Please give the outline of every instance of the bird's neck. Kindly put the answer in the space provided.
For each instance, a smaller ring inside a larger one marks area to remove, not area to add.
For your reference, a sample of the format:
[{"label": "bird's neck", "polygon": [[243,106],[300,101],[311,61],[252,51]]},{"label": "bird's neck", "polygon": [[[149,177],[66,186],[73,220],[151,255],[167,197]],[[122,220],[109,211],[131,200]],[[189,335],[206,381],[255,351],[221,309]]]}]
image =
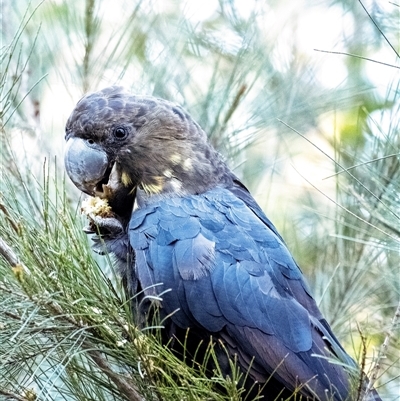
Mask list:
[{"label": "bird's neck", "polygon": [[209,146],[205,147],[192,148],[190,152],[171,153],[164,161],[161,168],[156,171],[149,169],[142,175],[138,188],[143,197],[162,196],[169,196],[173,195],[180,196],[203,193],[212,188],[223,183],[231,177],[230,171],[217,152]]}]

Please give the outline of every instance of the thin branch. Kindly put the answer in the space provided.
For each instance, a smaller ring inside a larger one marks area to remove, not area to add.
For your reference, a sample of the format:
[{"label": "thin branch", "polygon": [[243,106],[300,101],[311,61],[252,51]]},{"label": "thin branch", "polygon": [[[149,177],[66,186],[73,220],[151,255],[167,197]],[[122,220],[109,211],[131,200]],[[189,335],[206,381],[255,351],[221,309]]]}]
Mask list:
[{"label": "thin branch", "polygon": [[362,401],[368,401],[369,397],[368,398],[369,394],[373,391],[374,385],[378,377],[379,372],[381,368],[381,360],[385,358],[388,347],[391,339],[394,335],[394,329],[400,321],[400,300],[397,307],[397,308],[393,317],[389,328],[385,337],[385,339],[380,348],[376,359],[374,362],[371,372],[370,379],[368,384]]},{"label": "thin branch", "polygon": [[83,343],[82,346],[87,352],[91,358],[97,365],[110,379],[116,386],[120,392],[124,395],[127,400],[132,401],[146,401],[139,393],[136,388],[120,375],[114,372],[103,356],[101,352],[90,347],[85,343]]},{"label": "thin branch", "polygon": [[357,397],[356,401],[363,401],[364,393],[363,394],[363,389],[366,378],[365,369],[367,354],[367,348],[366,339],[357,322],[357,329],[359,333],[361,341],[362,351],[361,363],[360,370],[360,374],[357,392]]},{"label": "thin branch", "polygon": [[396,157],[397,157],[400,155],[399,153],[395,153],[393,154],[392,154],[384,156],[369,160],[365,162],[360,163],[349,167],[323,178],[323,180],[328,179],[343,173],[359,167],[362,166],[382,160],[389,158]]},{"label": "thin branch", "polygon": [[395,53],[398,58],[400,58],[400,56],[396,49],[394,47],[390,42],[383,32],[372,17],[364,5],[361,0],[359,0],[359,2],[366,13],[374,25],[380,33],[391,48]]},{"label": "thin branch", "polygon": [[[374,219],[381,224],[387,229],[388,229],[394,233],[399,237],[400,237],[400,229],[396,228],[393,221],[391,222],[387,221],[381,216],[377,214],[373,214]],[[349,191],[354,198],[362,205],[368,210],[368,204],[363,197],[358,194],[353,188],[349,188]],[[374,244],[375,247],[378,244]]]},{"label": "thin branch", "polygon": [[0,209],[5,215],[7,219],[11,225],[14,231],[17,233],[19,232],[18,227],[13,221],[9,213],[4,205],[0,203]]},{"label": "thin branch", "polygon": [[0,253],[6,260],[10,265],[14,269],[19,267],[26,268],[20,263],[19,259],[13,250],[7,244],[0,236]]},{"label": "thin branch", "polygon": [[226,125],[236,109],[238,108],[240,102],[244,95],[246,91],[247,87],[244,83],[239,89],[224,119],[222,125],[224,126]]},{"label": "thin branch", "polygon": [[376,60],[365,57],[358,55],[350,53],[337,51],[330,51],[319,49],[314,49],[314,51],[315,51],[332,54],[343,55],[354,57],[368,61],[391,67],[398,69],[400,69],[400,66],[397,66],[392,64],[386,63]]},{"label": "thin branch", "polygon": [[6,397],[11,400],[12,399],[18,401],[29,401],[29,399],[27,398],[14,393],[6,390],[0,389],[0,395],[2,395]]}]

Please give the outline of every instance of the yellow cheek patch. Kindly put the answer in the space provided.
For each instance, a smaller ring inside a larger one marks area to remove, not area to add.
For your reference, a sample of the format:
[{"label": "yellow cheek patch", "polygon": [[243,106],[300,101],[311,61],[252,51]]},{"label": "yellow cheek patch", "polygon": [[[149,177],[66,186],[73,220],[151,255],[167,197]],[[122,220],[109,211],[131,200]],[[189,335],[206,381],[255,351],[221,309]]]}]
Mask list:
[{"label": "yellow cheek patch", "polygon": [[124,171],[123,171],[121,175],[121,181],[125,187],[129,186],[133,184],[131,179],[129,175]]},{"label": "yellow cheek patch", "polygon": [[180,163],[182,159],[181,155],[176,153],[177,154],[172,154],[170,158],[170,161],[174,164],[176,165]]},{"label": "yellow cheek patch", "polygon": [[164,171],[163,174],[164,176],[168,178],[172,178],[173,176],[173,172],[170,170],[168,169]]},{"label": "yellow cheek patch", "polygon": [[142,183],[143,190],[148,194],[158,194],[162,192],[164,185],[164,178],[160,176],[155,176],[151,177],[152,182],[150,183]]},{"label": "yellow cheek patch", "polygon": [[192,169],[192,160],[190,158],[186,158],[188,159],[185,159],[182,165],[184,170],[187,171],[193,170]]}]

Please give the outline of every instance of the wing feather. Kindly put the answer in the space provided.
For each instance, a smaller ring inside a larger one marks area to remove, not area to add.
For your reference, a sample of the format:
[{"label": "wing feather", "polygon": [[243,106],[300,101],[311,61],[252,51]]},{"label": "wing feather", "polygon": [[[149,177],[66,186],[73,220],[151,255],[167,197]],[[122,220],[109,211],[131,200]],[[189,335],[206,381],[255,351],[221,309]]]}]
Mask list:
[{"label": "wing feather", "polygon": [[[257,358],[250,372],[256,380],[267,380],[269,374],[273,374],[287,389],[293,390],[296,383],[304,385],[303,394],[310,397],[314,392],[321,398],[329,385],[337,387],[336,394],[346,394],[347,379],[341,367],[329,363],[326,358],[333,355],[327,350],[336,348],[346,356],[336,339],[320,321],[322,317],[308,290],[301,272],[276,230],[264,215],[258,216],[257,204],[247,204],[235,196],[234,192],[221,188],[217,188],[200,195],[160,199],[134,212],[129,230],[131,247],[137,252],[136,265],[137,273],[143,287],[150,283],[163,283],[153,288],[160,292],[170,290],[164,293],[162,307],[166,315],[178,310],[170,318],[180,328],[199,327],[227,341],[228,348],[238,354],[244,368],[249,368],[252,357]],[[324,358],[318,358],[313,354],[320,354]]]}]

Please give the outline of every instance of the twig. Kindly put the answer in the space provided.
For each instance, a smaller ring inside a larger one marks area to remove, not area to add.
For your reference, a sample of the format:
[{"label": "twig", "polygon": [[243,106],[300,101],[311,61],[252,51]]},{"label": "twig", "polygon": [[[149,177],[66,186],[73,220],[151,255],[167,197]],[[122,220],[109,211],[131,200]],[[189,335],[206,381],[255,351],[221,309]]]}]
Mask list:
[{"label": "twig", "polygon": [[97,365],[110,379],[116,386],[120,392],[124,395],[127,400],[132,401],[146,401],[139,393],[136,388],[132,385],[126,380],[118,374],[114,372],[102,355],[101,352],[90,347],[86,343],[82,343],[82,347],[86,349],[87,352],[91,358]]},{"label": "twig", "polygon": [[362,354],[360,370],[360,374],[358,387],[357,394],[357,400],[355,401],[362,401],[363,397],[363,389],[366,377],[365,371],[365,367],[367,355],[367,348],[366,339],[361,330],[358,324],[357,325],[357,329],[359,333],[361,340],[362,350]]},{"label": "twig", "polygon": [[315,51],[332,54],[340,55],[344,55],[353,57],[361,59],[372,62],[391,67],[398,69],[400,69],[400,66],[396,66],[396,65],[383,62],[365,57],[358,55],[350,53],[337,51],[330,51],[319,49],[314,49],[314,51]]},{"label": "twig", "polygon": [[343,173],[347,172],[351,170],[359,167],[362,166],[389,158],[397,157],[400,155],[399,153],[396,153],[388,155],[381,157],[380,157],[363,162],[349,167],[323,178],[323,180],[328,179]]},{"label": "twig", "polygon": [[[383,217],[376,214],[372,214],[373,218],[376,220],[386,228],[393,232],[399,237],[400,237],[400,229],[397,229],[392,222],[385,221]],[[358,194],[353,188],[349,188],[349,191],[351,194],[359,203],[361,205],[368,209],[368,204],[363,197]]]},{"label": "twig", "polygon": [[399,59],[400,57],[400,55],[395,48],[390,42],[386,36],[378,25],[374,19],[368,11],[361,0],[359,0],[359,2],[371,21],[379,32],[382,35],[386,42],[391,48],[394,52]]},{"label": "twig", "polygon": [[11,400],[11,399],[19,401],[29,401],[29,399],[25,397],[19,395],[9,391],[0,389],[0,395],[2,395],[6,397]]},{"label": "twig", "polygon": [[19,262],[19,259],[12,249],[7,244],[0,236],[0,253],[6,260],[9,263],[12,268],[16,268],[23,265]]},{"label": "twig", "polygon": [[19,259],[15,253],[1,237],[0,238],[0,253],[10,265],[18,281],[22,283],[24,278],[24,273],[28,273],[29,272],[25,265],[20,262]]},{"label": "twig", "polygon": [[239,89],[234,99],[232,104],[229,109],[225,117],[222,125],[224,126],[226,125],[236,109],[237,109],[241,100],[246,91],[247,87],[244,83]]},{"label": "twig", "polygon": [[400,300],[399,302],[396,311],[393,317],[389,328],[385,337],[385,339],[380,348],[376,359],[374,362],[371,372],[370,379],[367,385],[364,396],[362,401],[368,401],[368,397],[371,392],[377,379],[379,372],[381,368],[381,360],[386,357],[386,353],[390,342],[391,337],[393,337],[394,333],[394,329],[396,325],[400,322]]},{"label": "twig", "polygon": [[0,203],[0,209],[5,215],[7,219],[11,225],[14,231],[17,233],[19,232],[18,226],[13,222],[9,213],[4,205]]}]

